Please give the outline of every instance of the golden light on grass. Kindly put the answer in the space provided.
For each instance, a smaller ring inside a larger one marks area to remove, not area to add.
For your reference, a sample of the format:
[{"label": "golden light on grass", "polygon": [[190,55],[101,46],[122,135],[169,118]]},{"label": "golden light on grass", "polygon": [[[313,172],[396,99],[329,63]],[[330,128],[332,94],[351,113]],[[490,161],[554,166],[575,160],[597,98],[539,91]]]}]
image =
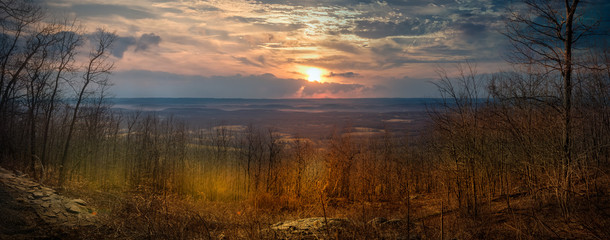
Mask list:
[{"label": "golden light on grass", "polygon": [[321,80],[322,72],[320,69],[311,67],[313,68],[306,69],[306,73],[308,76],[308,81],[313,82],[320,82]]}]

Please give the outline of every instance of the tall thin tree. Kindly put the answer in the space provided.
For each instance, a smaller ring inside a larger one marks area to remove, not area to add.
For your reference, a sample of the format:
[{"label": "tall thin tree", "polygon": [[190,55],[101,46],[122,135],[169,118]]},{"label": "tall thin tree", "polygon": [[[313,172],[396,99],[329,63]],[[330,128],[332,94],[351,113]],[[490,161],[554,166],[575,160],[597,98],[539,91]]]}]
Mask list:
[{"label": "tall thin tree", "polygon": [[68,128],[67,136],[65,142],[61,159],[59,175],[59,186],[63,187],[66,180],[68,167],[67,169],[69,151],[74,130],[78,117],[80,107],[83,102],[88,96],[88,87],[93,84],[104,83],[106,82],[108,75],[113,67],[113,63],[108,60],[110,52],[110,48],[117,36],[102,29],[98,29],[94,35],[91,42],[95,44],[94,48],[90,51],[88,60],[85,67],[80,87],[78,90]]}]

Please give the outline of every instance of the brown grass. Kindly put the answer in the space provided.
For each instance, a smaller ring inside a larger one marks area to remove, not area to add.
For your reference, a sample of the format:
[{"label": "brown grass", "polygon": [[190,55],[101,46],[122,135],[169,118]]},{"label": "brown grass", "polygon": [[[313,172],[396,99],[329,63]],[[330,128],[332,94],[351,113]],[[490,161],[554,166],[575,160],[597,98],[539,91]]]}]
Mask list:
[{"label": "brown grass", "polygon": [[[462,239],[610,239],[610,197],[606,193],[609,185],[605,184],[605,191],[599,191],[593,196],[577,195],[574,201],[579,202],[568,219],[561,218],[554,200],[541,205],[528,194],[514,194],[511,198],[511,208],[507,207],[504,196],[494,199],[490,203],[483,203],[481,213],[477,216],[471,216],[458,210],[454,203],[448,205],[444,202],[445,208],[441,216],[441,199],[439,194],[418,194],[411,198],[411,228],[406,227],[407,211],[406,202],[341,202],[324,206],[328,217],[339,217],[351,219],[352,225],[345,230],[330,232],[328,239],[404,239],[407,235],[414,239],[442,239]],[[67,194],[81,197],[90,202],[97,211],[101,223],[94,227],[76,230],[66,235],[80,238],[133,239],[275,239],[278,233],[266,230],[273,224],[281,221],[323,216],[322,203],[304,203],[297,200],[284,197],[275,197],[268,194],[258,194],[239,202],[215,202],[190,198],[172,194],[155,193],[142,189],[135,191],[111,193],[88,189],[83,185],[73,185]],[[401,225],[390,228],[378,227],[366,223],[377,217],[383,217],[387,219],[402,219]],[[607,183],[608,178],[598,180]],[[441,218],[443,222],[441,232]]]}]

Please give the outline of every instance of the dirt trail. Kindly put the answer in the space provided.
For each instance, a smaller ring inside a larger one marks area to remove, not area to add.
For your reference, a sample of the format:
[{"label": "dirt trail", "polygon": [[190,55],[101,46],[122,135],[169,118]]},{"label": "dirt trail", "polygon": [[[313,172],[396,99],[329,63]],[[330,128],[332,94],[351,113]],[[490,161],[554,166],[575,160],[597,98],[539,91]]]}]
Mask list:
[{"label": "dirt trail", "polygon": [[23,175],[14,173],[0,167],[0,239],[38,239],[61,238],[65,233],[81,227],[85,227],[94,225],[97,219],[92,209],[88,207],[85,201],[78,199],[70,199],[57,194],[55,190],[42,186]]}]

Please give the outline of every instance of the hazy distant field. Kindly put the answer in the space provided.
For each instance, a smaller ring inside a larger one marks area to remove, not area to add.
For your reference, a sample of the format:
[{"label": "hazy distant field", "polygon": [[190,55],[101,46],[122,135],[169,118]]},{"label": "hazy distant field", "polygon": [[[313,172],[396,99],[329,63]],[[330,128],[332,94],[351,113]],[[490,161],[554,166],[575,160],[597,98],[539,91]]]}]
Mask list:
[{"label": "hazy distant field", "polygon": [[219,99],[197,98],[116,98],[112,100],[114,109],[126,111],[140,111],[150,113],[155,113],[162,117],[172,116],[184,121],[190,126],[196,128],[202,128],[221,125],[237,125],[244,126],[250,124],[263,128],[273,127],[281,132],[313,138],[325,137],[331,134],[334,127],[341,129],[346,126],[352,127],[354,132],[366,133],[379,131],[385,129],[414,133],[420,129],[427,119],[426,108],[433,106],[437,99],[405,99],[399,98],[377,99]]}]

